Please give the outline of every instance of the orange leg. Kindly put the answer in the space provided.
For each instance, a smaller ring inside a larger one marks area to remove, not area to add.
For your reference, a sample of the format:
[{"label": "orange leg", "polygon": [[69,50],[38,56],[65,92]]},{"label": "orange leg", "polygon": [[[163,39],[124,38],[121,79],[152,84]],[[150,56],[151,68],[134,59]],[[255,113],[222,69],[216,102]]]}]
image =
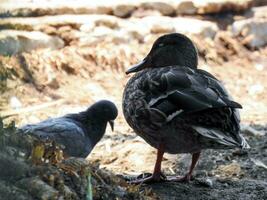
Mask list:
[{"label": "orange leg", "polygon": [[163,158],[164,152],[164,146],[163,142],[161,143],[160,144],[157,153],[157,157],[153,173],[152,175],[146,178],[139,179],[129,182],[133,184],[146,183],[159,182],[164,180],[163,176],[162,178],[161,167],[161,163]]},{"label": "orange leg", "polygon": [[170,181],[185,182],[189,182],[192,178],[192,174],[195,167],[200,156],[200,152],[196,152],[198,153],[193,153],[192,156],[192,160],[191,165],[189,171],[185,176],[181,177],[167,177],[167,180]]}]

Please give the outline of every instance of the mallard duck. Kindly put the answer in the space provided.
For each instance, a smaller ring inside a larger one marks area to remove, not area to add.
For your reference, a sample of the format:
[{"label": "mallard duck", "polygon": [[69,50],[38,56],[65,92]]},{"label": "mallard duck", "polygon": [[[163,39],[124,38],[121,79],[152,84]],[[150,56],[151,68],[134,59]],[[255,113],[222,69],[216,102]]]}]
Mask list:
[{"label": "mallard duck", "polygon": [[108,122],[110,124],[112,131],[114,127],[114,121],[117,116],[118,112],[117,107],[111,102],[106,100],[102,100],[97,102],[92,105],[86,110],[82,112],[73,114],[68,114],[64,116],[56,118],[51,118],[36,124],[29,124],[22,127],[18,129],[18,134],[29,134],[34,136],[41,140],[51,140],[65,146],[64,152],[67,156],[82,157],[87,157],[97,143],[103,136],[105,132],[107,124]]},{"label": "mallard duck", "polygon": [[249,146],[240,133],[240,118],[238,109],[243,108],[239,103],[235,102],[225,89],[221,82],[208,72],[197,68],[198,62],[198,57],[197,50],[193,43],[187,36],[177,33],[172,33],[161,36],[156,40],[147,56],[139,63],[129,69],[125,74],[135,73],[128,82],[125,88],[123,96],[123,112],[126,120],[130,127],[149,144],[158,150],[156,163],[152,176],[146,178],[133,181],[133,183],[156,181],[160,181],[163,179],[161,175],[161,163],[164,152],[173,154],[184,153],[192,153],[192,162],[188,173],[183,177],[167,177],[167,180],[182,181],[190,181],[193,171],[203,149],[249,148]]}]

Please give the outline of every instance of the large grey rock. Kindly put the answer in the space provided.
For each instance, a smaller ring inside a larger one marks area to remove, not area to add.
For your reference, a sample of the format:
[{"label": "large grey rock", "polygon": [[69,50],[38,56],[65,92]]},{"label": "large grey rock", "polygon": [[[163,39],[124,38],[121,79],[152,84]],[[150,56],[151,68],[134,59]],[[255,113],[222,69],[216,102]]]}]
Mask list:
[{"label": "large grey rock", "polygon": [[232,31],[235,36],[241,36],[243,39],[242,43],[252,48],[258,48],[267,44],[267,18],[252,18],[250,19],[240,20],[233,23],[232,28],[231,26]]},{"label": "large grey rock", "polygon": [[32,32],[23,31],[9,30],[5,30],[0,32],[0,54],[5,55],[12,55],[18,53],[25,52],[29,52],[32,50],[40,48],[58,49],[63,47],[64,46],[64,42],[59,37],[55,36],[50,36],[43,33],[34,31]]}]

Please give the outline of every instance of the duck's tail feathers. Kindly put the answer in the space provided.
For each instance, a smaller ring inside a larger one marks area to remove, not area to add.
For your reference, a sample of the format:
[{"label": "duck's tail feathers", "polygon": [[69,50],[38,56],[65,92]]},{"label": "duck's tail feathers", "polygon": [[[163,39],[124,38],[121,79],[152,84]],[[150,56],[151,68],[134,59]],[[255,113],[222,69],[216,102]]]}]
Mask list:
[{"label": "duck's tail feathers", "polygon": [[250,146],[242,135],[239,135],[241,139],[241,149],[250,149],[251,147]]},{"label": "duck's tail feathers", "polygon": [[210,140],[225,146],[227,146],[230,148],[238,147],[242,149],[248,149],[249,147],[249,146],[245,139],[240,135],[239,134],[240,139],[237,139],[230,136],[232,134],[227,134],[217,129],[210,129],[202,127],[196,126],[194,126],[195,131],[206,138]]}]

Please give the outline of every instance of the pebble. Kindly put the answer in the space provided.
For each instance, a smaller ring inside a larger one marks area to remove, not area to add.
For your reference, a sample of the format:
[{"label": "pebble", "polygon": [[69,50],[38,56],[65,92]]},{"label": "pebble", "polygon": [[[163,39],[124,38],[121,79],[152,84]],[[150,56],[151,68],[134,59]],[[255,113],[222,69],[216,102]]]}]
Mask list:
[{"label": "pebble", "polygon": [[202,179],[198,179],[198,184],[199,184],[206,187],[212,188],[213,187],[213,183],[212,179],[208,178],[204,178]]}]

